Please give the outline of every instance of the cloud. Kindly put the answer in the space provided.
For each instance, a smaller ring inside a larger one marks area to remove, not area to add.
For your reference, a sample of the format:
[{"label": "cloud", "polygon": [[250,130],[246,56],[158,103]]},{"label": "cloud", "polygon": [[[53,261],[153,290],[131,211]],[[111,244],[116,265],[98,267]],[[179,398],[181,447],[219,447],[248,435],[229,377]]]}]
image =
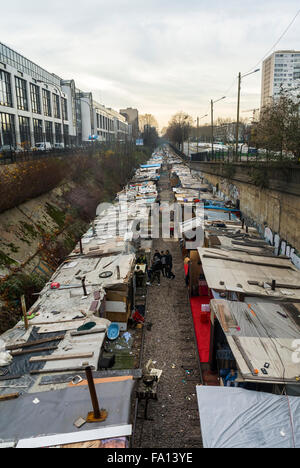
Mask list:
[{"label": "cloud", "polygon": [[[228,99],[216,106],[217,117],[235,116],[236,86],[234,79],[240,71],[247,71],[257,63],[272,46],[286,27],[299,7],[298,0],[286,0],[283,7],[282,1],[274,0],[262,1],[214,0],[149,0],[145,2],[134,0],[113,0],[109,2],[101,0],[54,0],[42,3],[36,0],[16,0],[11,3],[5,2],[1,7],[1,16],[6,19],[1,24],[1,40],[40,65],[64,78],[74,78],[78,87],[94,91],[96,98],[109,107],[120,108],[127,106],[137,107],[142,113],[151,112],[156,116],[162,126],[166,125],[172,114],[182,109],[196,117],[207,113],[210,99],[221,97],[228,91]],[[260,100],[260,74],[245,79],[242,90],[242,106],[258,108]],[[278,47],[300,49],[300,42],[298,33],[300,17]]]}]

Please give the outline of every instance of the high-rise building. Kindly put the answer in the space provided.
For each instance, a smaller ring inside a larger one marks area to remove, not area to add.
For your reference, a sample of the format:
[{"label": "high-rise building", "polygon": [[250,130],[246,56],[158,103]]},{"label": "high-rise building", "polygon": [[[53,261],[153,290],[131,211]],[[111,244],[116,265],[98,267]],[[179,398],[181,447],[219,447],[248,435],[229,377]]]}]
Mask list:
[{"label": "high-rise building", "polygon": [[273,99],[278,97],[282,88],[286,89],[293,88],[300,78],[300,51],[284,50],[282,51],[277,51],[264,60],[262,68],[262,78],[261,101],[261,108],[267,106]]}]

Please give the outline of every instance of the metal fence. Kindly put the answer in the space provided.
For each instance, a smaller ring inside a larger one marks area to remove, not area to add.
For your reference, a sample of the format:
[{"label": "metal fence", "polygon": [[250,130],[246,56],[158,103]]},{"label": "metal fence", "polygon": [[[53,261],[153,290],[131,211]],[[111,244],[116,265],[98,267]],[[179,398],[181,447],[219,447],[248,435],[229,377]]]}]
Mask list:
[{"label": "metal fence", "polygon": [[260,162],[264,163],[273,162],[289,162],[295,164],[300,164],[300,159],[292,155],[283,154],[279,154],[274,152],[251,152],[245,153],[241,151],[236,154],[235,150],[228,149],[230,150],[214,150],[213,152],[210,150],[203,152],[192,154],[190,160],[194,162],[233,162],[237,163],[241,162],[245,163],[250,162]]},{"label": "metal fence", "polygon": [[105,142],[101,143],[97,142],[93,142],[77,147],[60,149],[53,149],[45,151],[32,150],[24,151],[9,151],[0,152],[0,165],[6,165],[38,160],[51,157],[56,158],[62,158],[78,154],[92,155],[100,152],[104,152],[110,150],[126,155],[135,150],[140,152],[141,148],[137,148],[134,142]]}]

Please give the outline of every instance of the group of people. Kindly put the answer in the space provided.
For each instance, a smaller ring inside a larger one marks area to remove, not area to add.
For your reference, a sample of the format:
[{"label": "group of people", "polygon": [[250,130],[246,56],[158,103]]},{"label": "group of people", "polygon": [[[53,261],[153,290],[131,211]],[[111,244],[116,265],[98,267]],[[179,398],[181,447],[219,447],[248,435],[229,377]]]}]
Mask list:
[{"label": "group of people", "polygon": [[158,284],[160,287],[161,277],[161,273],[165,277],[172,280],[176,278],[172,270],[173,268],[173,260],[172,256],[168,250],[165,252],[162,251],[161,253],[156,249],[153,259],[151,267],[147,269],[148,276],[148,280],[147,285],[152,285],[156,279]]}]

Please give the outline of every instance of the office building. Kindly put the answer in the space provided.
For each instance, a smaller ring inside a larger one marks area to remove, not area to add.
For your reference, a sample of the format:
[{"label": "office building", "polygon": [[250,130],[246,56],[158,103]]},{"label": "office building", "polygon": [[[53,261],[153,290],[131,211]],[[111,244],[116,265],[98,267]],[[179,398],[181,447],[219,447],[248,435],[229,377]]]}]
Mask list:
[{"label": "office building", "polygon": [[64,80],[58,76],[47,71],[0,42],[0,147],[7,146],[13,149],[24,150],[34,148],[37,143],[48,142],[53,146],[67,146],[80,145],[92,140],[107,141],[125,141],[131,137],[131,125],[122,114],[94,101],[92,93],[79,90],[76,85],[74,80]]}]

